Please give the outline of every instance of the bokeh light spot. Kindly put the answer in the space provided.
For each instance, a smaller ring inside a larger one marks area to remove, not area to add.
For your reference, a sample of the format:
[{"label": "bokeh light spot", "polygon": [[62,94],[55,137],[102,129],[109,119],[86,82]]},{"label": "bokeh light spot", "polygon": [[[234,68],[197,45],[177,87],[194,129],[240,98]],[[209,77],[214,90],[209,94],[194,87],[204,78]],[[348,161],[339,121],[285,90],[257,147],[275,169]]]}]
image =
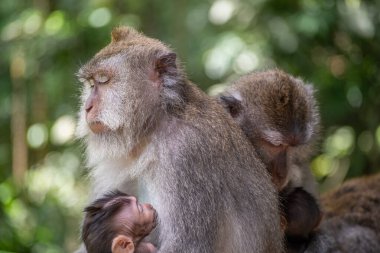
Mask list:
[{"label": "bokeh light spot", "polygon": [[319,28],[319,22],[317,18],[313,16],[306,14],[305,15],[301,15],[297,23],[298,29],[303,33],[307,35],[312,36],[316,34],[318,32]]},{"label": "bokeh light spot", "polygon": [[57,33],[63,28],[65,21],[65,16],[63,12],[61,11],[54,11],[54,12],[50,14],[45,23],[45,32],[49,35],[53,35]]},{"label": "bokeh light spot", "polygon": [[358,147],[365,153],[369,153],[371,150],[373,146],[374,142],[374,138],[371,132],[369,131],[364,131],[359,135],[358,140]]},{"label": "bokeh light spot", "polygon": [[26,68],[26,64],[24,55],[23,51],[20,50],[11,57],[10,71],[12,78],[17,79],[18,79],[22,78],[25,74]]},{"label": "bokeh light spot", "polygon": [[1,39],[4,41],[9,41],[14,39],[18,37],[22,34],[22,22],[19,21],[21,20],[17,20],[15,21],[10,23],[3,28],[1,34]]},{"label": "bokeh light spot", "polygon": [[226,23],[232,16],[235,9],[235,5],[234,2],[226,0],[218,0],[213,3],[209,11],[209,19],[213,24],[218,25],[222,25]]},{"label": "bokeh light spot", "polygon": [[4,181],[1,185],[0,183],[0,200],[4,205],[8,205],[11,202],[12,198],[12,191],[10,187],[10,185],[5,182]]},{"label": "bokeh light spot", "polygon": [[330,157],[326,155],[322,154],[314,159],[311,164],[311,168],[313,173],[317,178],[318,179],[320,179],[327,176],[332,173],[333,169],[332,163],[333,165],[333,159]]},{"label": "bokeh light spot", "polygon": [[357,86],[353,86],[351,87],[350,87],[346,94],[347,100],[351,106],[355,108],[359,108],[362,104],[362,94],[360,90]]},{"label": "bokeh light spot", "polygon": [[292,30],[289,26],[286,21],[281,18],[275,18],[269,21],[269,28],[272,35],[275,39],[280,49],[287,53],[294,53],[298,48],[298,38],[297,36]]},{"label": "bokeh light spot", "polygon": [[31,34],[36,33],[41,26],[42,20],[41,14],[38,12],[32,12],[30,16],[25,20],[24,25],[24,33],[29,34]]},{"label": "bokeh light spot", "polygon": [[73,139],[75,130],[75,120],[72,116],[68,115],[65,115],[56,120],[51,130],[51,142],[55,145],[62,145],[68,142]]},{"label": "bokeh light spot", "polygon": [[27,132],[27,140],[30,147],[34,148],[38,148],[40,147],[47,142],[48,136],[48,131],[45,125],[40,123],[38,123],[29,127],[28,131]]},{"label": "bokeh light spot", "polygon": [[207,76],[212,79],[216,79],[221,78],[225,75],[231,64],[233,58],[246,46],[240,37],[232,33],[228,33],[221,38],[218,42],[216,46],[210,50],[205,54],[205,71]]},{"label": "bokeh light spot", "polygon": [[40,13],[35,11],[36,12],[32,12],[30,16],[25,20],[24,24],[23,29],[26,34],[33,34],[37,32],[41,26],[42,22],[42,18]]},{"label": "bokeh light spot", "polygon": [[331,73],[336,77],[340,77],[341,76],[345,73],[346,69],[346,61],[344,57],[340,55],[336,55],[329,58],[329,65]]},{"label": "bokeh light spot", "polygon": [[378,146],[380,147],[380,125],[379,125],[376,130],[376,141]]},{"label": "bokeh light spot", "polygon": [[373,38],[376,30],[373,18],[376,17],[371,13],[372,11],[367,6],[366,2],[358,0],[347,0],[344,2],[338,2],[338,10],[347,23],[351,30],[355,32],[360,36],[366,38]]},{"label": "bokeh light spot", "polygon": [[243,52],[239,54],[235,60],[234,65],[235,66],[233,66],[236,73],[240,74],[244,74],[249,72],[253,70],[258,67],[259,63],[259,60],[257,56],[254,52],[250,51],[243,51]]},{"label": "bokeh light spot", "polygon": [[355,9],[359,9],[360,7],[360,2],[362,1],[358,0],[345,0],[345,4],[350,8]]},{"label": "bokeh light spot", "polygon": [[102,27],[106,25],[110,22],[111,18],[111,13],[109,9],[104,7],[94,10],[90,15],[88,21],[91,26],[98,28],[98,27]]},{"label": "bokeh light spot", "polygon": [[26,220],[28,217],[28,212],[26,207],[24,203],[19,199],[14,199],[10,204],[8,208],[9,208],[8,212],[12,225],[16,227],[25,228],[26,224]]},{"label": "bokeh light spot", "polygon": [[325,149],[327,154],[328,154],[333,157],[342,157],[350,154],[352,151],[354,144],[355,137],[355,133],[352,127],[346,126],[345,126],[336,130],[332,135],[328,136],[324,144]]}]

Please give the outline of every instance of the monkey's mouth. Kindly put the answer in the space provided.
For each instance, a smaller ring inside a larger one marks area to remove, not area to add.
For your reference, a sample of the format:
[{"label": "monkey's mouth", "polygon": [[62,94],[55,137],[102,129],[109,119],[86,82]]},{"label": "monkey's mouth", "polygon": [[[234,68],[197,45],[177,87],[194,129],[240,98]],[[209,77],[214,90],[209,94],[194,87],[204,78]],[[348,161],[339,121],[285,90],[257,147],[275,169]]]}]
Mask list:
[{"label": "monkey's mouth", "polygon": [[154,209],[152,210],[154,211],[153,218],[153,229],[157,226],[158,218],[158,214],[156,210]]},{"label": "monkey's mouth", "polygon": [[103,133],[109,130],[109,128],[104,124],[100,121],[91,121],[93,122],[88,122],[88,125],[91,131],[96,134]]}]

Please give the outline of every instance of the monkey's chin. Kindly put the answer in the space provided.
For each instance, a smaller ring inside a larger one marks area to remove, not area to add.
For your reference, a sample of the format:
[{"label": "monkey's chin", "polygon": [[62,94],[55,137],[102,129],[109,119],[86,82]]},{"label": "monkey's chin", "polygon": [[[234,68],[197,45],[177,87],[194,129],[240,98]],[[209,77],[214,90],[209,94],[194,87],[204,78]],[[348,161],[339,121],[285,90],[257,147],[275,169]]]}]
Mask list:
[{"label": "monkey's chin", "polygon": [[110,130],[106,125],[99,121],[95,121],[91,122],[88,122],[88,125],[90,129],[93,133],[98,134],[106,132]]}]

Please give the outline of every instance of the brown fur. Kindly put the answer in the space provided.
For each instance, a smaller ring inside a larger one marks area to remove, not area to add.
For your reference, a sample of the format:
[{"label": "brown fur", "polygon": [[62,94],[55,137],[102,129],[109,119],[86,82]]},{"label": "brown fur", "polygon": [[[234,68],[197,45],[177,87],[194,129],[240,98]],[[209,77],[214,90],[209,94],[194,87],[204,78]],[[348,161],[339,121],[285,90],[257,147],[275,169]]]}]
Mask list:
[{"label": "brown fur", "polygon": [[[251,143],[255,146],[264,162],[272,174],[272,178],[280,191],[290,184],[292,187],[303,186],[314,195],[316,191],[314,179],[310,176],[309,163],[315,149],[315,145],[318,140],[320,128],[319,114],[311,85],[306,85],[299,79],[295,78],[280,70],[272,70],[261,72],[257,72],[246,75],[234,82],[220,97],[222,102],[227,110],[233,110],[232,116],[241,127]],[[285,163],[277,165],[276,157],[284,151],[286,156]],[[301,178],[292,178],[292,169],[301,171]],[[274,162],[274,166],[270,165]]]},{"label": "brown fur", "polygon": [[303,81],[280,70],[268,70],[270,71],[257,72],[246,75],[234,82],[220,97],[221,102],[230,114],[240,126],[252,144],[258,151],[260,157],[264,162],[272,177],[272,181],[278,189],[282,206],[282,212],[286,220],[285,232],[288,237],[302,244],[308,239],[310,234],[318,225],[321,218],[321,213],[316,198],[316,183],[309,168],[309,164],[314,151],[314,147],[318,139],[320,128],[320,120],[312,86],[305,85]]},{"label": "brown fur", "polygon": [[340,187],[321,196],[321,204],[323,207],[325,215],[325,220],[333,219],[338,217],[347,221],[373,229],[379,237],[380,241],[380,174],[376,174],[376,175],[353,179],[346,182]]},{"label": "brown fur", "polygon": [[353,252],[358,253],[375,253],[380,252],[380,174],[349,180],[336,189],[321,196],[321,205],[325,213],[324,219],[322,221],[319,230],[310,241],[305,253],[349,253]]}]

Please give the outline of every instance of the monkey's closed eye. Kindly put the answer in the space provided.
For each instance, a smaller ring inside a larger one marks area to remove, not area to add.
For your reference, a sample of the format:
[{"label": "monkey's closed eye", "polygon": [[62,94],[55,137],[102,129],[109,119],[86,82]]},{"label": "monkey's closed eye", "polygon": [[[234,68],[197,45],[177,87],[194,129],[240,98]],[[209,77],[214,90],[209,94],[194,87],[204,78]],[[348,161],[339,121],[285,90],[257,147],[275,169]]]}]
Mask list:
[{"label": "monkey's closed eye", "polygon": [[96,82],[100,84],[104,84],[107,83],[110,79],[110,78],[107,74],[103,73],[96,73],[94,76],[95,83]]},{"label": "monkey's closed eye", "polygon": [[282,144],[278,143],[274,143],[266,140],[265,139],[261,139],[260,142],[261,146],[268,152],[272,155],[275,156],[281,152],[285,150],[286,150],[286,146]]}]

